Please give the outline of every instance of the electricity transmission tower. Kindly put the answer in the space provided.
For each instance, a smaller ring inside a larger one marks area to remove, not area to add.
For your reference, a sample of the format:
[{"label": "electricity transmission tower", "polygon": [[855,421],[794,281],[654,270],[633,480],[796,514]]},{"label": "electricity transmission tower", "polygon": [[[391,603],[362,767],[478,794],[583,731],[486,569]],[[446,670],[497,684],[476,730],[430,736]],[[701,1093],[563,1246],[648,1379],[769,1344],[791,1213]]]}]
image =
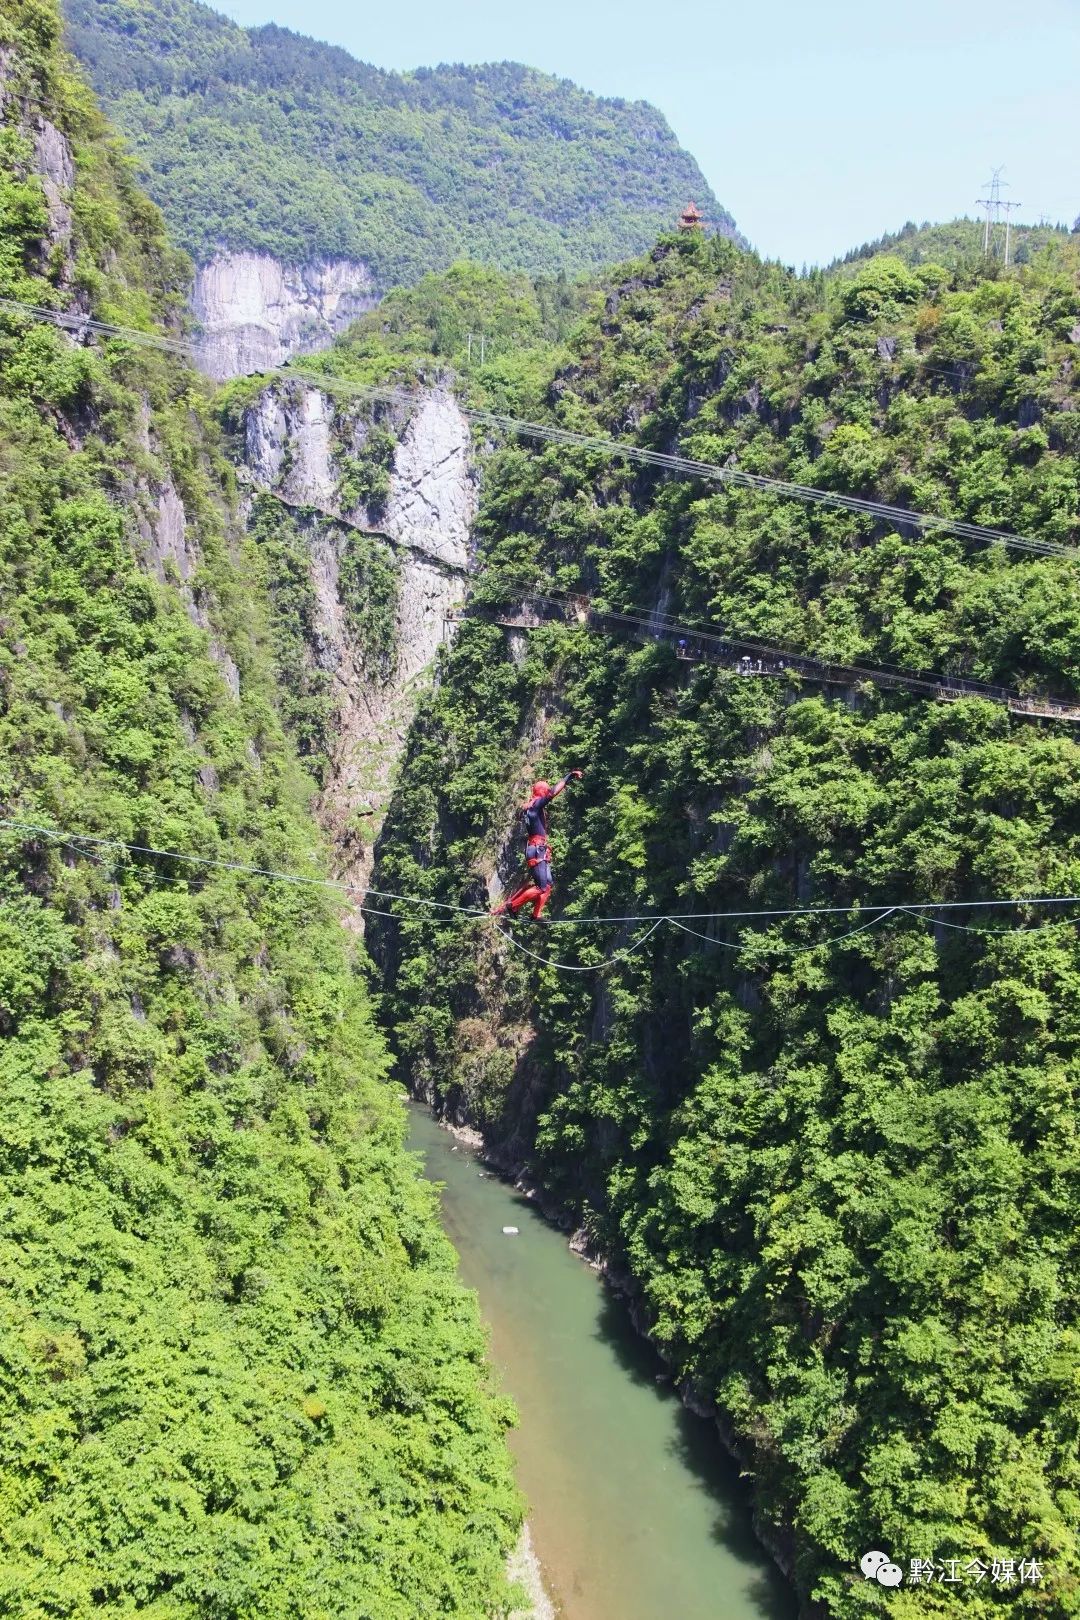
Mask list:
[{"label": "electricity transmission tower", "polygon": [[1018,201],[1006,201],[1001,195],[1002,187],[1007,188],[1009,183],[1000,179],[1004,166],[999,166],[992,171],[991,179],[987,184],[988,196],[977,199],[979,205],[985,209],[984,236],[984,258],[990,257],[992,248],[992,227],[1000,221],[1004,210],[1005,222],[1005,241],[1004,264],[1008,267],[1010,250],[1011,210],[1022,206]]},{"label": "electricity transmission tower", "polygon": [[1005,235],[1004,266],[1008,269],[1010,249],[1010,229],[1011,223],[1010,210],[1021,207],[1021,203],[1017,201],[1003,201],[999,205],[1005,212]]},{"label": "electricity transmission tower", "polygon": [[978,204],[985,208],[984,243],[984,258],[990,256],[992,224],[996,223],[1000,217],[1001,201],[1000,191],[1002,183],[1000,177],[1004,166],[999,166],[992,171],[991,179],[987,184],[989,196],[977,199]]}]

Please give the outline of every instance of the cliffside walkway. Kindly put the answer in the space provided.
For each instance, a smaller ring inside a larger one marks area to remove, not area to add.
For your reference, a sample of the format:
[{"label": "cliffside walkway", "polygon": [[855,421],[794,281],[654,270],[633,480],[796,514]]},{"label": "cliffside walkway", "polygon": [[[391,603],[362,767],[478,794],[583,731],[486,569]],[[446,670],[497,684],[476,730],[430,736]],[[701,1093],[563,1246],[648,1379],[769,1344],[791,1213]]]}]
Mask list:
[{"label": "cliffside walkway", "polygon": [[623,636],[645,643],[664,643],[672,647],[677,658],[694,663],[707,663],[728,669],[740,677],[785,679],[796,675],[812,682],[849,688],[868,682],[885,689],[906,689],[947,703],[974,696],[1000,703],[1019,716],[1080,723],[1080,705],[1050,697],[1024,694],[1010,688],[959,677],[926,672],[911,673],[886,666],[846,665],[794,653],[752,640],[676,622],[666,615],[614,611],[596,607],[587,597],[558,597],[527,594],[510,606],[486,606],[480,602],[448,618],[448,622],[481,617],[506,629],[534,630],[546,622],[576,623],[597,632]]}]

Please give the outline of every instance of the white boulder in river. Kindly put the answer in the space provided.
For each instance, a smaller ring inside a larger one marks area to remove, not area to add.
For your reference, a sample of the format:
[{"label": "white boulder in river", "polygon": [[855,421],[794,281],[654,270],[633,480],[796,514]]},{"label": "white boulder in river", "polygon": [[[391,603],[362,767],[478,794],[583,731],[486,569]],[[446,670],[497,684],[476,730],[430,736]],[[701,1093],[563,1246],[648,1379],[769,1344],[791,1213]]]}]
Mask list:
[{"label": "white boulder in river", "polygon": [[300,265],[288,265],[267,254],[244,251],[221,253],[197,270],[192,293],[192,309],[203,330],[197,349],[200,368],[217,380],[275,367],[297,354],[325,348],[353,320],[378,302],[370,272],[363,262],[346,259],[320,259]]}]

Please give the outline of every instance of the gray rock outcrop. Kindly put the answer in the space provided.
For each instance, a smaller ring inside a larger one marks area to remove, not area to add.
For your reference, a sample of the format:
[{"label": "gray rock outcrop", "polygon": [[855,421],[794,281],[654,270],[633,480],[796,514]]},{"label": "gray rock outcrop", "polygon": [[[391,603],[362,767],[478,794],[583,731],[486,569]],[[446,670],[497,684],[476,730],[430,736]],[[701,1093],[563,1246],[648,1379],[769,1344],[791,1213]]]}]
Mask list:
[{"label": "gray rock outcrop", "polygon": [[72,218],[69,200],[75,177],[72,153],[67,139],[51,122],[42,116],[37,119],[33,134],[35,154],[35,166],[41,178],[47,204],[49,221],[48,237],[49,245],[59,247],[66,259],[71,238]]},{"label": "gray rock outcrop", "polygon": [[245,461],[260,488],[277,494],[290,505],[314,508],[334,517],[343,516],[338,495],[339,478],[332,464],[333,403],[317,388],[304,388],[279,395],[278,390],[267,390],[247,417],[245,432]]},{"label": "gray rock outcrop", "polygon": [[[431,387],[409,409],[397,408],[379,423],[396,434],[387,495],[376,512],[349,503],[340,479],[342,459],[362,451],[372,425],[352,406],[340,407],[317,387],[291,385],[267,388],[246,414],[243,430],[243,464],[251,489],[272,494],[299,513],[318,513],[334,521],[311,531],[310,564],[317,618],[313,656],[332,676],[336,712],[331,753],[331,775],[321,794],[320,815],[338,850],[340,876],[361,888],[368,880],[373,858],[370,843],[358,845],[348,836],[358,807],[371,807],[375,813],[368,825],[376,833],[392,793],[396,768],[437,650],[453,628],[446,618],[464,600],[478,492],[469,426],[448,388]],[[374,675],[352,636],[339,590],[339,571],[350,528],[380,537],[396,557],[395,669],[385,680]]]},{"label": "gray rock outcrop", "polygon": [[362,262],[345,259],[322,259],[299,266],[286,265],[270,255],[245,251],[220,254],[197,270],[192,293],[192,308],[202,330],[197,353],[201,369],[217,380],[273,368],[299,353],[325,349],[349,323],[378,302],[369,270]]},{"label": "gray rock outcrop", "polygon": [[74,161],[69,141],[58,128],[12,89],[14,53],[10,47],[0,47],[0,114],[14,123],[21,133],[29,138],[33,152],[33,170],[40,178],[47,206],[48,220],[46,235],[41,244],[43,256],[55,248],[60,250],[60,279],[65,285],[70,279],[70,246],[72,223],[70,195],[75,179]]}]

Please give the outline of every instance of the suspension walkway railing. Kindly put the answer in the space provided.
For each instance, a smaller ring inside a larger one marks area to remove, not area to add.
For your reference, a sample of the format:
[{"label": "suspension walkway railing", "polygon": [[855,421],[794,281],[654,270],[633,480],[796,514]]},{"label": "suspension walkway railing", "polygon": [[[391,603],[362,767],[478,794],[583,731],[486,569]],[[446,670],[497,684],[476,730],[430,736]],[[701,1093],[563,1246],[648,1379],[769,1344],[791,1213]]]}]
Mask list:
[{"label": "suspension walkway railing", "polygon": [[1080,723],[1080,706],[1057,698],[1022,693],[1014,689],[957,676],[925,672],[910,672],[884,666],[848,665],[797,654],[750,639],[678,623],[662,613],[638,614],[598,608],[586,597],[568,595],[562,599],[529,593],[510,605],[476,603],[445,618],[447,623],[480,617],[505,629],[534,630],[546,622],[576,623],[598,632],[625,636],[643,643],[667,643],[681,660],[722,666],[745,678],[780,678],[799,676],[812,682],[849,688],[867,681],[885,689],[905,689],[947,702],[973,696],[999,702],[1018,715]]}]

